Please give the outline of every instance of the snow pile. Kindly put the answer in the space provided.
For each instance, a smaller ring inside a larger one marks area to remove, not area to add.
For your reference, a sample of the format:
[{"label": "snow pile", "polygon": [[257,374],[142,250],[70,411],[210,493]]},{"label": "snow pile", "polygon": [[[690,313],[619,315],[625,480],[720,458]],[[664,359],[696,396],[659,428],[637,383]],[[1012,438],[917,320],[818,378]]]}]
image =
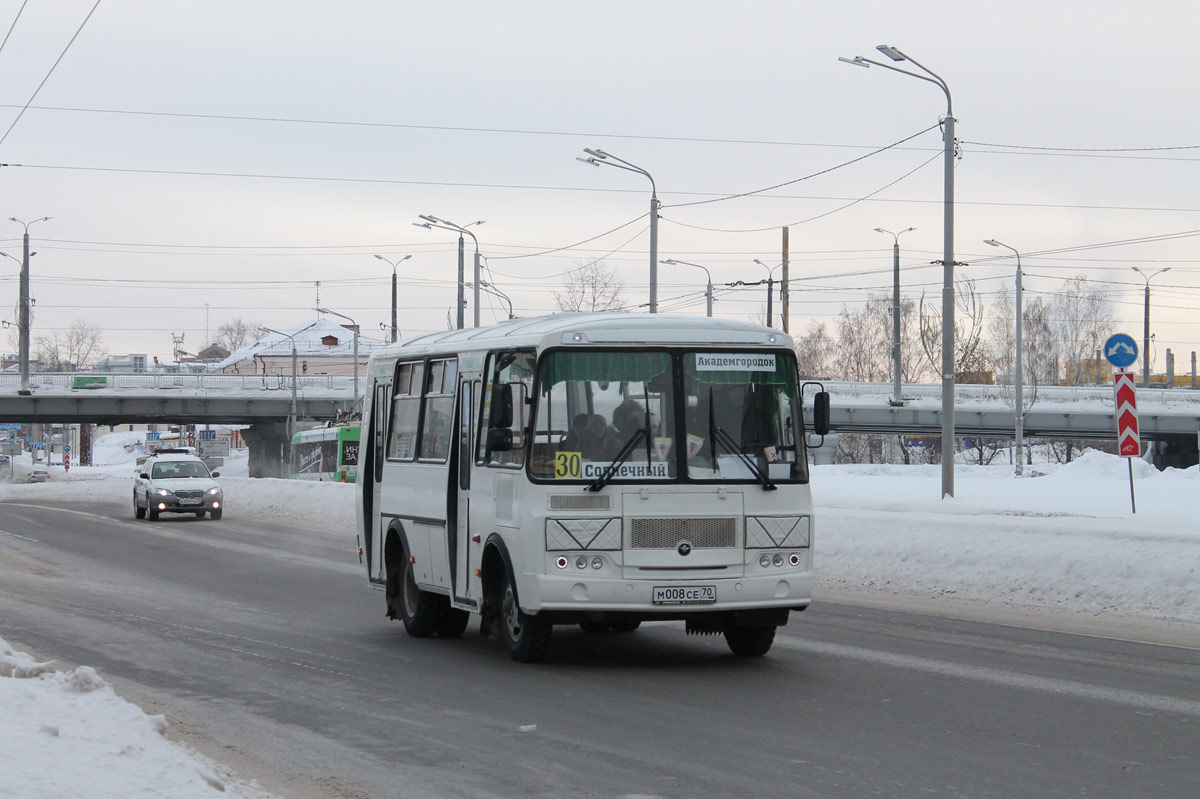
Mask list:
[{"label": "snow pile", "polygon": [[1200,625],[1200,528],[1194,521],[1194,499],[1200,486],[1200,474],[1194,469],[1157,471],[1140,460],[1133,460],[1137,513],[1131,511],[1127,462],[1113,455],[1091,451],[1069,465],[1026,467],[1027,478],[1014,480],[1011,467],[956,467],[955,498],[940,500],[940,467],[870,466],[814,467],[812,487],[816,508],[817,600],[823,589],[830,594],[938,600],[949,613],[957,600],[1036,613],[1045,611],[1113,622]]},{"label": "snow pile", "polygon": [[268,796],[252,785],[237,782],[224,768],[163,737],[168,724],[161,715],[151,716],[117,696],[95,670],[83,665],[69,672],[57,671],[51,663],[40,663],[0,639],[0,703],[6,720],[0,727],[0,749],[4,754],[1,781],[4,795],[18,799],[38,797],[82,797],[206,799],[219,795],[250,798]]}]

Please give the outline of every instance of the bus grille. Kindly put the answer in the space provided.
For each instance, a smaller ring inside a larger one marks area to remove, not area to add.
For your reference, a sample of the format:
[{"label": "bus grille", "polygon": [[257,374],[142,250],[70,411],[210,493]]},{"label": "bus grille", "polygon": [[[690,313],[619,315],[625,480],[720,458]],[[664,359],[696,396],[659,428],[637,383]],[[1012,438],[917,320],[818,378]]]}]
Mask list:
[{"label": "bus grille", "polygon": [[549,495],[549,509],[553,511],[604,511],[611,510],[611,496],[603,494],[582,492],[578,494],[562,495]]},{"label": "bus grille", "polygon": [[631,538],[631,549],[675,549],[680,542],[686,540],[695,548],[729,548],[737,545],[737,519],[722,517],[703,517],[699,518],[634,518],[630,520]]}]

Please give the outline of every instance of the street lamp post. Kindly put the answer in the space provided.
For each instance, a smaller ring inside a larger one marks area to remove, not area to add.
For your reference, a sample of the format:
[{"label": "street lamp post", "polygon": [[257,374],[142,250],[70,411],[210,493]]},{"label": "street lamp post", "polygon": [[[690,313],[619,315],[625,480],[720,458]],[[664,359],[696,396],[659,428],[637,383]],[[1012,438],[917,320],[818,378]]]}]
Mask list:
[{"label": "street lamp post", "polygon": [[504,300],[504,304],[508,306],[508,316],[509,320],[517,319],[513,314],[513,309],[512,298],[490,283],[485,280],[480,280],[479,284],[487,293]]},{"label": "street lamp post", "polygon": [[394,343],[398,340],[397,307],[397,286],[398,282],[397,273],[397,268],[399,264],[410,259],[412,255],[407,255],[395,262],[375,253],[376,258],[383,261],[391,266],[393,270],[391,285],[391,342]]},{"label": "street lamp post", "polygon": [[893,363],[893,379],[894,397],[891,403],[894,406],[903,406],[903,401],[901,394],[901,355],[900,282],[899,249],[898,240],[900,235],[915,230],[913,226],[897,233],[878,227],[873,231],[892,235],[894,240],[893,255],[893,339],[892,347]]},{"label": "street lamp post", "polygon": [[673,259],[661,260],[660,263],[670,265],[686,265],[695,267],[704,270],[707,279],[706,290],[706,313],[707,317],[711,318],[713,314],[713,288],[710,271],[702,265]]},{"label": "street lamp post", "polygon": [[474,327],[480,327],[480,289],[481,259],[478,239],[468,227],[485,224],[483,219],[463,225],[458,225],[447,220],[424,214],[418,216],[424,223],[413,223],[416,227],[437,228],[459,233],[458,252],[458,296],[457,327],[462,330],[465,326],[464,315],[465,298],[464,251],[464,234],[471,236],[475,244],[473,293],[474,313]]},{"label": "street lamp post", "polygon": [[649,278],[649,313],[653,314],[657,313],[657,281],[658,249],[658,211],[660,207],[656,192],[656,185],[653,177],[646,169],[599,149],[583,148],[589,158],[576,158],[578,161],[596,166],[604,165],[643,175],[650,181],[652,190],[650,205],[650,255]]},{"label": "street lamp post", "polygon": [[767,307],[767,327],[773,327],[773,287],[774,283],[773,276],[774,271],[783,265],[781,264],[774,267],[769,267],[759,259],[753,259],[755,263],[767,269],[768,273],[767,286],[768,284]]},{"label": "street lamp post", "polygon": [[944,228],[942,329],[942,399],[941,406],[942,428],[942,497],[954,497],[954,398],[955,376],[954,339],[954,275],[953,220],[954,192],[953,169],[955,146],[955,119],[953,115],[951,94],[947,84],[941,77],[893,46],[880,44],[876,49],[895,62],[908,61],[924,73],[920,74],[859,56],[852,59],[838,58],[842,61],[866,68],[873,65],[935,84],[943,91],[947,104],[947,111],[943,121],[944,157]]},{"label": "street lamp post", "polygon": [[347,320],[351,322],[353,334],[353,357],[354,361],[353,372],[353,400],[351,407],[359,400],[359,336],[358,332],[359,328],[357,323],[353,318],[335,311],[319,307],[314,309],[316,312],[330,314]]},{"label": "street lamp post", "polygon": [[1022,477],[1024,456],[1023,443],[1023,422],[1025,411],[1023,400],[1023,385],[1022,362],[1023,357],[1022,338],[1023,322],[1022,299],[1022,279],[1023,275],[1020,263],[1020,253],[1014,248],[995,239],[987,239],[984,243],[993,246],[1009,249],[1015,254],[1017,261],[1015,299],[1015,346],[1016,350],[1015,359],[1014,387],[1015,391],[1015,442],[1016,458],[1014,474],[1018,477]]},{"label": "street lamp post", "polygon": [[29,359],[31,334],[30,325],[30,278],[29,267],[30,251],[29,226],[38,222],[51,220],[49,216],[27,222],[14,218],[9,219],[24,226],[23,247],[23,257],[19,285],[19,355],[21,378],[21,393],[27,395],[30,391]]},{"label": "street lamp post", "polygon": [[1144,301],[1144,326],[1143,349],[1143,388],[1149,388],[1150,380],[1150,280],[1157,275],[1169,271],[1172,267],[1165,267],[1148,275],[1135,265],[1132,269],[1142,275],[1145,280]]}]

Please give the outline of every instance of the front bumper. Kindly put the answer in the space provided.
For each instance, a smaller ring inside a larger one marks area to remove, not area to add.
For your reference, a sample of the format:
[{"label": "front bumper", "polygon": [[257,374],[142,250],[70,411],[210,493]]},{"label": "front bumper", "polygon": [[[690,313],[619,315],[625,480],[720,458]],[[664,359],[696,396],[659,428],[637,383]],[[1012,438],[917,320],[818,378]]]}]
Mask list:
[{"label": "front bumper", "polygon": [[150,496],[148,505],[150,509],[160,513],[193,513],[203,511],[209,512],[215,510],[222,510],[224,506],[223,498],[205,496],[197,502],[192,502],[173,496],[164,497],[158,496]]},{"label": "front bumper", "polygon": [[[812,602],[813,571],[790,571],[778,574],[732,578],[660,579],[630,580],[612,576],[603,576],[580,573],[564,574],[530,575],[530,583],[520,597],[522,607],[530,611],[610,611],[640,614],[643,618],[674,618],[694,614],[740,610],[802,608]],[[657,605],[652,602],[653,587],[657,585],[712,585],[716,587],[716,602],[708,604]]]}]

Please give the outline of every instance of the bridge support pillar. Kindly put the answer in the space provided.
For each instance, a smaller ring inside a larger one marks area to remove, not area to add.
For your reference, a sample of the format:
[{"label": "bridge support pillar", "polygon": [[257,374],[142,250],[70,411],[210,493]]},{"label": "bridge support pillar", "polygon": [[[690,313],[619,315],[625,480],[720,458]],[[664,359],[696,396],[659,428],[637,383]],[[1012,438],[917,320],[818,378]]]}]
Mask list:
[{"label": "bridge support pillar", "polygon": [[286,476],[283,467],[286,448],[289,443],[285,422],[270,422],[268,423],[257,423],[242,431],[242,435],[248,446],[248,475],[253,478],[278,478]]}]

